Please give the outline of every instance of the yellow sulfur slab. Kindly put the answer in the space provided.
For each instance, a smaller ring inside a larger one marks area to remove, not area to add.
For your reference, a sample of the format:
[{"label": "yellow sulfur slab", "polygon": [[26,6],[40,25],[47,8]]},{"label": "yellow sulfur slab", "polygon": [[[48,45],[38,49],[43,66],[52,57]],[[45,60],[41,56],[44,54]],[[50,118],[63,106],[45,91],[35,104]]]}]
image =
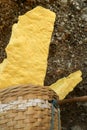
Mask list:
[{"label": "yellow sulfur slab", "polygon": [[49,49],[49,45],[50,43],[51,37],[53,30],[55,18],[55,13],[54,13],[51,11],[42,7],[39,6],[28,12],[24,15],[19,17],[19,19],[18,23],[13,25],[11,39],[10,37],[10,41],[6,49],[7,57],[0,66],[0,88],[3,88],[15,85],[24,84],[30,83],[35,85],[40,84],[38,85],[43,85],[46,72],[47,65],[47,61]]},{"label": "yellow sulfur slab", "polygon": [[82,72],[80,71],[81,70],[77,71],[73,73],[72,73],[67,77],[63,77],[65,78],[60,79],[55,83],[50,86],[50,88],[58,94],[60,100],[64,99],[66,96],[67,94],[68,96],[68,93],[72,91],[78,83],[82,81],[82,76],[81,78]]}]

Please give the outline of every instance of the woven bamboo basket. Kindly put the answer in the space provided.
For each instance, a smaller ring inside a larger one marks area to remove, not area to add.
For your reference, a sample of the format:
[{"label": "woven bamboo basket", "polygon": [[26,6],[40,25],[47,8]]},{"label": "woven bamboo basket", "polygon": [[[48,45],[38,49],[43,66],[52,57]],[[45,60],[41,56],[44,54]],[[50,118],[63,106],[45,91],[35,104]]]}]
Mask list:
[{"label": "woven bamboo basket", "polygon": [[[58,100],[58,97],[55,92],[54,92],[50,89],[48,87],[44,87],[31,85],[20,85],[22,86],[17,86],[5,89],[0,91],[0,130],[50,130],[52,118],[52,104],[49,102],[52,101],[54,99]],[[58,116],[56,108],[55,107],[54,122],[54,126],[53,130],[58,130]]]}]

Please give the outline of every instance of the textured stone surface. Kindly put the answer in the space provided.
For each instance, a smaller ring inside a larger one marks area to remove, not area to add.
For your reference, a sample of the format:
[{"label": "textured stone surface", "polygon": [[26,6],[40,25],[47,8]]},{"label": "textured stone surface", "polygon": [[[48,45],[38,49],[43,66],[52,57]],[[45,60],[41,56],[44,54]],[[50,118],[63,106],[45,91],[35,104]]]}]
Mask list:
[{"label": "textured stone surface", "polygon": [[34,9],[28,12],[24,15],[19,17],[19,19],[18,23],[13,25],[12,33],[9,44],[8,45],[6,49],[7,55],[7,57],[0,66],[0,88],[4,88],[10,86],[21,84],[29,83],[34,84],[38,84],[43,85],[44,79],[46,73],[47,63],[48,54],[49,50],[49,46],[53,29],[54,25],[55,17],[55,13],[42,7],[39,6]]}]

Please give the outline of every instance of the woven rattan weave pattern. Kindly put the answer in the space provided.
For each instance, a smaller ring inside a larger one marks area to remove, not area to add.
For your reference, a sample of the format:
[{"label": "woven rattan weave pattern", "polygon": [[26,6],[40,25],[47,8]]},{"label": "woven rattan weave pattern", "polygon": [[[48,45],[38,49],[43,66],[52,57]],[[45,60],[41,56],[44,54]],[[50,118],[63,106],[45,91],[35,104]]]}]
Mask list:
[{"label": "woven rattan weave pattern", "polygon": [[[24,109],[17,109],[17,107],[12,108],[5,111],[0,112],[0,130],[50,130],[51,123],[51,107],[49,108],[50,107],[45,108],[41,108],[41,107],[37,105],[33,106],[34,105],[29,106],[29,105]],[[35,100],[36,99],[40,99],[42,101],[46,101],[46,102],[55,98],[58,100],[58,96],[51,90],[47,87],[36,86],[32,85],[19,85],[21,86],[10,87],[12,88],[7,88],[3,90],[0,91],[0,103],[3,104],[9,104],[11,102],[18,101],[20,100],[28,102],[31,99]],[[58,121],[57,112],[55,109],[55,119],[54,130],[57,130],[58,128]],[[49,105],[49,103],[46,104]]]}]

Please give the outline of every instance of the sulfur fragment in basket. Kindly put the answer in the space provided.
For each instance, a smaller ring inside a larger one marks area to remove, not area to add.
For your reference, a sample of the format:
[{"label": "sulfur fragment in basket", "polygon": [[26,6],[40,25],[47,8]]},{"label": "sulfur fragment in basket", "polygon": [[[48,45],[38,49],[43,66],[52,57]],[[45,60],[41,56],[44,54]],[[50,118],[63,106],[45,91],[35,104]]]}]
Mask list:
[{"label": "sulfur fragment in basket", "polygon": [[[39,6],[31,11],[28,12],[24,15],[19,17],[19,20],[17,24],[14,24],[13,28],[12,29],[12,33],[10,41],[6,49],[7,55],[7,59],[4,59],[3,63],[0,64],[0,89],[5,88],[10,86],[30,83],[36,85],[38,84],[43,86],[44,84],[44,78],[46,73],[47,63],[47,59],[48,55],[49,47],[51,36],[53,29],[55,18],[55,13],[51,12],[51,11],[46,9]],[[77,71],[77,72],[71,74],[67,77],[59,80],[55,83],[50,86],[49,87],[58,94],[58,95],[60,99],[64,99],[67,94],[74,89],[75,86],[82,80],[81,75],[82,74],[81,71]]]},{"label": "sulfur fragment in basket", "polygon": [[72,91],[78,83],[82,81],[82,76],[81,78],[82,72],[80,71],[81,70],[77,71],[73,73],[72,73],[67,77],[63,77],[65,78],[60,79],[55,83],[50,86],[50,88],[54,91],[59,95],[59,99],[61,100],[65,98],[67,96],[65,95],[69,95],[67,94]]},{"label": "sulfur fragment in basket", "polygon": [[49,46],[54,26],[55,17],[55,13],[49,10],[39,6],[28,12],[24,15],[23,16],[19,16],[19,20],[17,24],[14,24],[12,29],[12,33],[8,46],[6,47],[7,57],[0,66],[0,88],[3,88],[15,85],[33,83],[31,84],[38,85],[36,84],[43,85],[44,79],[46,73],[47,63],[48,54],[49,50]]}]

